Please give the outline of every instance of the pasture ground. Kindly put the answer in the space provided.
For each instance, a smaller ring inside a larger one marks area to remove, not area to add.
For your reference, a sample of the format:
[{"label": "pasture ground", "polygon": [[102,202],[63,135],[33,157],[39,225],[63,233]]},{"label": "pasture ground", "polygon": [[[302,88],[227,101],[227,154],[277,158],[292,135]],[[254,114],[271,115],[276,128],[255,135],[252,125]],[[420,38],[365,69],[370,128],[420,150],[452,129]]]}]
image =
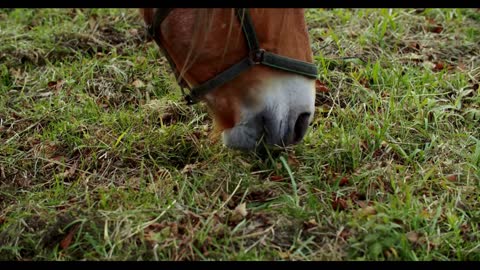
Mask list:
[{"label": "pasture ground", "polygon": [[480,11],[476,9],[427,9],[423,10],[387,9],[308,9],[306,13],[319,73],[316,116],[303,144],[283,150],[273,150],[263,157],[230,150],[209,139],[211,121],[203,105],[185,106],[166,62],[153,42],[146,42],[142,23],[135,9],[1,9],[0,19],[0,260],[480,260]]}]

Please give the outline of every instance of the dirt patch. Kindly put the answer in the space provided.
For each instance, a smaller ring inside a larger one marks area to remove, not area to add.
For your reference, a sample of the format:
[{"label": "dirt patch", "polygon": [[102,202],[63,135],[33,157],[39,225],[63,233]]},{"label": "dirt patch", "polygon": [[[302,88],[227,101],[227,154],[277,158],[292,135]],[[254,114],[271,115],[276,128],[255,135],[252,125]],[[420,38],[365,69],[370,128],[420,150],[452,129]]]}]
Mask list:
[{"label": "dirt patch", "polygon": [[282,217],[278,219],[277,218],[276,222],[274,238],[273,237],[272,244],[273,244],[283,251],[287,251],[291,247],[294,242],[294,240],[292,236],[296,235],[299,230],[303,228],[303,224],[301,221],[290,219],[284,218],[286,217]]},{"label": "dirt patch", "polygon": [[124,94],[128,90],[127,86],[123,83],[116,80],[115,81],[115,77],[111,77],[106,74],[102,74],[106,76],[101,76],[88,81],[85,90],[88,94],[95,98],[97,105],[98,105],[105,109],[116,108],[126,103],[138,104],[138,100],[136,98],[132,93],[128,93]]},{"label": "dirt patch", "polygon": [[[256,241],[265,230],[265,229],[273,224],[273,218],[261,213],[249,213],[242,217],[236,220],[234,211],[217,213],[212,214],[208,213],[196,214],[188,211],[176,221],[165,221],[151,225],[144,230],[144,238],[151,249],[156,250],[161,248],[163,253],[167,251],[173,254],[174,260],[198,260],[200,258],[193,248],[201,252],[203,256],[215,256],[211,253],[219,252],[219,245],[223,241],[229,241],[226,237],[242,237],[249,241]],[[244,231],[231,235],[231,230],[237,226],[244,218],[246,222]],[[210,222],[210,228],[208,232],[203,231],[206,222]],[[207,233],[207,237],[199,237],[197,235]],[[229,247],[236,249],[236,246]]]},{"label": "dirt patch", "polygon": [[[46,219],[36,215],[25,218],[22,222],[13,223],[8,226],[3,226],[0,235],[0,246],[7,246],[11,243],[16,243],[17,249],[13,249],[18,253],[18,255],[24,259],[31,258],[36,255],[36,250],[35,243],[31,241],[25,241],[23,237],[20,236],[15,232],[22,231],[22,236],[34,233],[39,232],[47,226],[47,222]],[[16,253],[8,249],[0,250],[0,257],[4,260],[18,260]],[[5,218],[8,219],[8,216]],[[23,229],[18,228],[22,227]]]},{"label": "dirt patch", "polygon": [[52,248],[61,243],[62,240],[67,236],[68,230],[65,230],[67,225],[73,222],[75,219],[72,214],[61,214],[56,217],[56,222],[48,226],[47,230],[42,239],[41,242],[44,248]]},{"label": "dirt patch", "polygon": [[135,47],[147,41],[148,39],[145,31],[133,28],[132,30],[127,32],[118,30],[111,25],[101,26],[94,34],[80,33],[62,33],[55,37],[55,42],[61,47],[67,48],[74,51],[81,51],[89,55],[94,55],[101,51],[104,54],[109,54],[115,47],[118,54],[122,54],[124,47]]},{"label": "dirt patch", "polygon": [[[268,189],[264,190],[253,190],[248,193],[245,197],[245,202],[258,202],[256,203],[263,202],[261,203],[270,201],[274,199],[279,195],[277,191],[275,190]],[[233,196],[228,204],[229,209],[234,209],[240,202],[244,196],[243,194],[237,194]],[[226,199],[227,195],[228,194],[224,194],[224,198]]]},{"label": "dirt patch", "polygon": [[[145,31],[141,30],[130,31],[126,32],[117,30],[113,26],[107,25],[99,28],[95,33],[85,33],[63,32],[57,34],[52,37],[55,46],[51,49],[45,49],[41,47],[32,46],[32,49],[18,49],[14,47],[9,47],[0,52],[0,61],[8,63],[8,66],[22,66],[29,63],[36,66],[42,66],[46,65],[47,61],[54,63],[58,61],[67,61],[75,59],[78,54],[92,56],[99,56],[108,54],[115,50],[117,54],[122,54],[124,49],[131,47],[135,48],[144,43],[148,40]],[[19,39],[24,42],[31,43],[35,42],[31,36],[21,36]]]},{"label": "dirt patch", "polygon": [[[186,123],[192,120],[192,117],[194,113],[191,107],[186,107],[171,101],[166,102],[157,100],[153,100],[143,105],[142,104],[142,109],[146,112],[147,116],[144,120],[144,123],[149,125],[153,124],[163,126],[169,126],[174,125],[178,123]],[[207,132],[211,129],[207,129],[201,134],[194,134],[198,137],[202,137],[207,136]],[[210,124],[210,121],[205,121],[205,124]]]},{"label": "dirt patch", "polygon": [[101,27],[99,31],[93,34],[81,33],[69,33],[71,32],[61,33],[55,37],[55,41],[59,46],[77,51],[82,51],[87,54],[93,55],[97,52],[109,53],[112,48],[123,45],[123,44],[128,42],[125,34],[119,31],[114,28],[108,27]]},{"label": "dirt patch", "polygon": [[28,63],[30,63],[36,66],[42,66],[46,64],[45,58],[43,54],[44,53],[37,49],[28,50],[22,49],[14,49],[10,48],[0,52],[0,61],[7,63],[8,66],[22,66]]}]

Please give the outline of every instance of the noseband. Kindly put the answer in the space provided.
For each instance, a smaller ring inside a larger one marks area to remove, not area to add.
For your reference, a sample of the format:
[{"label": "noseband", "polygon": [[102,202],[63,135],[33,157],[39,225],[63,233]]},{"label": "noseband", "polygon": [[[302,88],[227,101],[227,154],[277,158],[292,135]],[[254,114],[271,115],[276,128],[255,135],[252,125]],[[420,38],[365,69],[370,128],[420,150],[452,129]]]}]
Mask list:
[{"label": "noseband", "polygon": [[198,86],[190,88],[183,78],[181,78],[171,58],[161,44],[160,38],[157,34],[161,24],[173,9],[161,9],[157,8],[154,12],[154,19],[152,24],[148,26],[147,30],[150,36],[152,37],[163,52],[174,72],[183,93],[183,88],[188,88],[191,92],[186,96],[184,92],[186,102],[190,105],[198,102],[204,96],[213,90],[234,78],[244,71],[255,65],[263,65],[282,70],[316,79],[317,75],[317,68],[314,64],[283,56],[264,50],[260,46],[250,14],[248,10],[244,8],[235,8],[236,15],[240,22],[249,50],[248,55],[237,63],[233,65],[209,80]]}]

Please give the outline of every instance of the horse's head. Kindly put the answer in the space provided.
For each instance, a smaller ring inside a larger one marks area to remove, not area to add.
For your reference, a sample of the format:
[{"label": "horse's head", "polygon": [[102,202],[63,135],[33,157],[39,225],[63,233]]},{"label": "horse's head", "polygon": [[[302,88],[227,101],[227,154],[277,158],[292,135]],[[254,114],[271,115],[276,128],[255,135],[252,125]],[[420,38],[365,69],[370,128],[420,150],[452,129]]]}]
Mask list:
[{"label": "horse's head", "polygon": [[[303,9],[249,9],[250,25],[253,30],[244,30],[250,26],[245,23],[246,15],[233,9],[175,9],[160,19],[161,23],[155,23],[156,16],[155,9],[142,9],[141,13],[147,25],[154,26],[151,30],[157,41],[171,60],[177,73],[188,86],[194,89],[199,86],[203,89],[194,93],[198,95],[198,99],[206,102],[223,134],[224,143],[229,147],[241,149],[253,149],[262,137],[269,145],[290,145],[301,141],[313,117],[315,92],[314,88],[316,69],[312,64],[313,60]],[[257,50],[254,38],[250,32],[256,34],[257,46],[264,50]],[[220,75],[222,77],[211,85],[212,79]],[[230,68],[237,64],[239,68]]]}]

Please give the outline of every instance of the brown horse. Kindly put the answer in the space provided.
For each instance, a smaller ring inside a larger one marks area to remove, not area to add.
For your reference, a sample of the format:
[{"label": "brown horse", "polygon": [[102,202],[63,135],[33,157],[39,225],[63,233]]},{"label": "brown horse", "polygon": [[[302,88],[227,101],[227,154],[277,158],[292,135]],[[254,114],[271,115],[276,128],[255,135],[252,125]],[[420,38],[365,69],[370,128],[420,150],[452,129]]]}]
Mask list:
[{"label": "brown horse", "polygon": [[232,148],[243,149],[253,149],[263,139],[267,144],[284,146],[301,142],[313,117],[314,110],[316,66],[312,64],[313,58],[303,9],[139,9],[151,34],[170,62],[177,76],[179,84],[192,89],[188,102],[204,101],[213,115],[217,127],[221,129],[225,145]]}]

